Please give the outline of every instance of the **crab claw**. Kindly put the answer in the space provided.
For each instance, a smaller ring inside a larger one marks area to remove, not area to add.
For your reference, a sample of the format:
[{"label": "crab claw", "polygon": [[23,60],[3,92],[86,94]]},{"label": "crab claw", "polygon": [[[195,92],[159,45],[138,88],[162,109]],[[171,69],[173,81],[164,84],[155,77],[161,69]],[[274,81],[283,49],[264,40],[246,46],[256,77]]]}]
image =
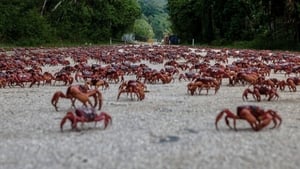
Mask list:
[{"label": "crab claw", "polygon": [[107,127],[109,123],[112,124],[112,117],[110,115],[105,112],[101,112],[100,115],[104,120],[104,128],[108,128]]},{"label": "crab claw", "polygon": [[71,124],[72,128],[76,128],[76,124],[75,119],[76,121],[75,117],[72,112],[67,112],[67,113],[61,121],[60,126],[61,132],[63,132],[63,127],[66,121],[69,120],[71,121]]}]

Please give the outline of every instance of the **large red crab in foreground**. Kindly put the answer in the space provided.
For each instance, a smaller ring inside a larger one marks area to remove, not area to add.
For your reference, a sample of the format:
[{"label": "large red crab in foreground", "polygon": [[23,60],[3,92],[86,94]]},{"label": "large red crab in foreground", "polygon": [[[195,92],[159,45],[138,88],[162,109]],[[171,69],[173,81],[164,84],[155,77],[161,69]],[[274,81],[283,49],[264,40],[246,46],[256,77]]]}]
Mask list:
[{"label": "large red crab in foreground", "polygon": [[68,111],[61,121],[60,125],[61,131],[63,131],[63,127],[67,120],[70,120],[72,129],[79,131],[79,130],[77,127],[77,123],[80,122],[83,124],[83,123],[90,122],[95,122],[95,126],[97,122],[104,121],[104,129],[109,125],[107,124],[112,123],[112,119],[110,115],[105,112],[102,112],[99,114],[96,113],[94,108],[82,107],[80,108],[76,108],[74,112]]},{"label": "large red crab in foreground", "polygon": [[[86,85],[72,85],[67,88],[66,94],[65,94],[61,91],[56,91],[53,95],[51,100],[51,104],[54,106],[56,111],[58,111],[58,107],[57,104],[60,98],[70,99],[73,107],[75,107],[75,101],[78,100],[83,103],[84,106],[88,106],[89,105],[93,107],[96,107],[99,102],[99,105],[98,110],[100,110],[102,106],[103,99],[102,94],[98,89],[88,89],[90,88]],[[94,106],[92,103],[90,99],[90,97],[94,97],[95,103],[94,101]]]},{"label": "large red crab in foreground", "polygon": [[236,120],[246,120],[254,131],[258,131],[264,128],[270,124],[272,120],[274,124],[273,128],[272,129],[281,125],[282,120],[280,116],[275,111],[270,109],[265,111],[265,110],[260,107],[252,105],[245,105],[241,106],[237,106],[237,114],[232,113],[229,109],[225,109],[223,110],[217,115],[215,123],[216,128],[218,131],[218,125],[217,127],[218,122],[222,117],[224,113],[226,114],[225,119],[226,125],[230,128],[232,128],[229,123],[229,119],[233,119],[234,129],[237,130],[236,127]]}]

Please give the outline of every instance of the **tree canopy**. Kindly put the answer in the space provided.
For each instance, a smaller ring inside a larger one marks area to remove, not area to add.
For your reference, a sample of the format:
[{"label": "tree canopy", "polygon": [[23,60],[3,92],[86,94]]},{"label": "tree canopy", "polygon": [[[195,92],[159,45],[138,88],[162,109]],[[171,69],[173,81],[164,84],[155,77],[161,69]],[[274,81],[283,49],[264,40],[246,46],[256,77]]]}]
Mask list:
[{"label": "tree canopy", "polygon": [[215,44],[224,45],[235,42],[249,42],[249,46],[256,48],[293,48],[300,45],[300,2],[297,0],[1,0],[0,7],[0,44],[27,45],[36,45],[50,43],[80,43],[85,42],[92,43],[107,42],[111,39],[120,41],[123,34],[134,34],[142,39],[154,38],[161,39],[167,34],[175,34],[180,38],[180,42],[189,43],[193,40],[197,43]]},{"label": "tree canopy", "polygon": [[167,0],[138,0],[139,4],[140,4],[143,16],[142,20],[143,19],[152,27],[154,35],[154,38],[158,39],[162,39],[167,33],[171,32],[171,21],[170,23],[167,7]]},{"label": "tree canopy", "polygon": [[299,44],[300,40],[300,2],[296,0],[168,0],[168,8],[173,31],[185,42],[190,42],[192,38],[199,42],[203,42],[210,43],[215,41],[229,43],[227,42],[240,41],[252,41],[256,47],[269,48],[276,48],[284,45]]},{"label": "tree canopy", "polygon": [[41,44],[49,42],[61,41],[74,42],[82,42],[86,41],[91,42],[95,42],[108,41],[109,38],[121,39],[122,34],[132,30],[135,20],[141,16],[141,8],[136,0],[62,0],[2,0],[0,4],[0,10],[2,11],[0,14],[0,39],[1,43],[9,43],[19,45],[26,45]]}]

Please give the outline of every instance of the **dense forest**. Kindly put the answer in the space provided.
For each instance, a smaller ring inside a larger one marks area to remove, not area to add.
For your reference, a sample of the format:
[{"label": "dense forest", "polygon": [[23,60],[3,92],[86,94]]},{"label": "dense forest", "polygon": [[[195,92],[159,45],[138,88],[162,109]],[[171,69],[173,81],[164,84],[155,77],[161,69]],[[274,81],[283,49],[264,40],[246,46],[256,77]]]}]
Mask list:
[{"label": "dense forest", "polygon": [[138,0],[141,7],[142,12],[142,16],[151,27],[153,30],[153,36],[152,38],[159,40],[163,39],[164,37],[165,36],[172,33],[171,27],[171,23],[169,19],[169,16],[167,8],[167,0]]},{"label": "dense forest", "polygon": [[57,44],[107,43],[111,40],[120,42],[126,33],[134,36],[136,40],[161,39],[166,35],[177,35],[181,43],[190,44],[192,40],[199,44],[217,45],[242,44],[247,47],[277,49],[281,48],[286,49],[299,49],[300,39],[300,4],[299,0],[1,0],[0,5],[0,44],[5,45],[30,46],[34,45]]},{"label": "dense forest", "polygon": [[136,0],[1,0],[0,5],[0,43],[9,43],[17,45],[31,45],[60,42],[66,43],[68,42],[73,43],[84,42],[95,43],[103,41],[107,41],[111,38],[116,38],[119,40],[123,34],[132,30],[135,20],[141,16],[141,10],[140,6]]},{"label": "dense forest", "polygon": [[193,40],[204,43],[225,45],[234,42],[247,42],[248,46],[256,48],[294,48],[299,47],[300,37],[300,0],[168,0],[168,7],[173,31],[180,37],[182,41],[189,43]]}]

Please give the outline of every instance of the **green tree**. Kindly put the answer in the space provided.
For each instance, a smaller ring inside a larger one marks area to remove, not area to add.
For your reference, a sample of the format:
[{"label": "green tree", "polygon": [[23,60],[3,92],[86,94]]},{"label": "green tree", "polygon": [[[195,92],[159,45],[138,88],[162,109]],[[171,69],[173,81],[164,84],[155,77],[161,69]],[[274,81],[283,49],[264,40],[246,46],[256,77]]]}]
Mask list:
[{"label": "green tree", "polygon": [[64,1],[62,0],[55,3],[49,3],[47,8],[48,10],[48,16],[50,21],[52,25],[56,30],[58,36],[63,39],[68,39],[73,41],[84,40],[91,40],[95,42],[109,39],[110,37],[115,38],[120,38],[122,34],[127,32],[133,29],[133,25],[135,20],[140,16],[141,12],[139,6],[135,0],[121,0],[99,1],[95,0],[81,1]]},{"label": "green tree", "polygon": [[168,0],[168,7],[173,31],[180,36],[181,39],[187,41],[193,37],[199,42],[210,42],[214,40],[227,42],[242,41],[251,41],[258,47],[270,48],[286,46],[297,43],[299,44],[300,38],[300,2],[296,0],[190,0],[186,1],[182,0]]},{"label": "green tree", "polygon": [[171,24],[169,20],[169,16],[167,8],[167,0],[138,0],[141,7],[141,8],[144,18],[151,26],[155,35],[154,34],[154,38],[158,39],[162,39],[163,38],[165,34],[167,34],[171,32]]},{"label": "green tree", "polygon": [[250,33],[244,30],[247,30],[247,26],[248,14],[250,13],[248,5],[246,4],[244,0],[227,0],[223,1],[221,0],[216,0],[214,6],[215,4],[214,17],[216,27],[220,32],[220,38],[224,38],[231,41],[238,40],[247,39]]},{"label": "green tree", "polygon": [[135,0],[112,0],[112,6],[111,11],[109,16],[111,23],[111,27],[113,35],[119,37],[128,32],[132,32],[135,21],[137,19],[141,16],[141,10],[139,5],[137,1]]},{"label": "green tree", "polygon": [[89,26],[91,22],[91,16],[89,7],[84,4],[85,3],[82,4],[77,1],[60,1],[56,4],[52,4],[54,5],[53,7],[49,7],[50,9],[49,13],[47,13],[48,17],[49,22],[50,21],[51,25],[54,29],[56,34],[56,38],[57,36],[59,40],[68,40],[74,42],[80,41],[84,41],[88,39],[87,34],[88,36]]},{"label": "green tree", "polygon": [[204,8],[204,1],[202,0],[191,0],[187,1],[177,0],[169,0],[168,3],[168,7],[169,11],[170,19],[172,23],[172,29],[174,33],[178,35],[183,42],[191,42],[192,38],[198,41],[202,41],[203,39],[203,12],[202,12]]},{"label": "green tree", "polygon": [[144,19],[137,19],[135,22],[134,27],[134,31],[136,40],[147,41],[149,39],[150,39],[154,37],[154,33],[152,28],[150,24]]},{"label": "green tree", "polygon": [[103,1],[97,0],[17,0],[2,0],[0,4],[0,39],[2,43],[13,43],[22,45],[39,44],[50,42],[50,41],[55,42],[58,40],[62,42],[84,42],[88,41],[97,42],[106,41],[111,37],[121,39],[122,34],[133,31],[134,20],[141,16],[141,11],[137,0],[107,0]]},{"label": "green tree", "polygon": [[19,45],[25,45],[42,44],[48,42],[51,38],[49,29],[50,27],[46,20],[39,14],[39,10],[38,6],[39,2],[38,0],[30,0],[32,1],[26,0],[22,1],[18,0],[3,0],[0,4],[0,10],[2,11],[0,14],[0,39],[2,43],[9,43]]}]

